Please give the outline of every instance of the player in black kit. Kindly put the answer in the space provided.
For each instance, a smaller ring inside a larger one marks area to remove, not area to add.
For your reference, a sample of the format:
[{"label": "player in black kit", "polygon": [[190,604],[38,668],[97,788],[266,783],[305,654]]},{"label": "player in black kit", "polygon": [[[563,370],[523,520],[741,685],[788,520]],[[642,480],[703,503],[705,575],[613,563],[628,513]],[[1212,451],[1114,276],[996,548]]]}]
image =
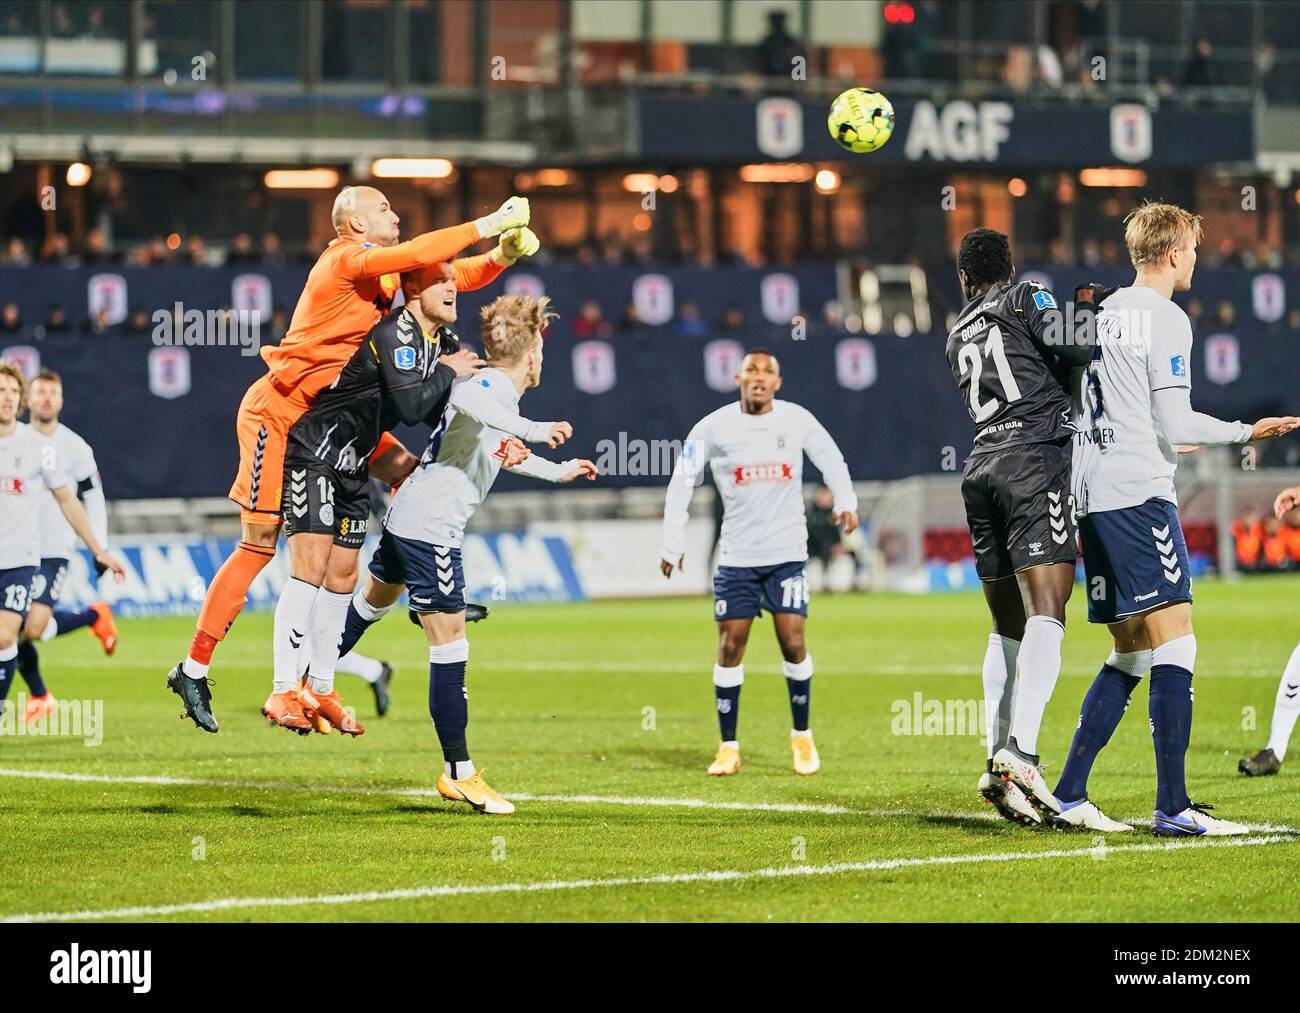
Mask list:
[{"label": "player in black kit", "polygon": [[[333,687],[337,645],[356,580],[358,555],[369,521],[368,462],[383,433],[396,424],[439,423],[455,379],[474,373],[486,363],[474,353],[463,349],[449,326],[456,321],[456,281],[449,265],[438,265],[402,275],[402,287],[407,303],[374,327],[331,384],[289,430],[285,461],[283,514],[293,570],[277,604],[274,638],[275,686],[262,711],[272,722],[303,734],[335,728],[357,736],[365,731],[342,706]],[[298,686],[299,656],[306,639],[311,643],[310,678]]]},{"label": "player in black kit", "polygon": [[946,342],[946,356],[976,428],[974,446],[965,466],[962,491],[979,574],[994,623],[983,665],[989,765],[979,784],[980,793],[1005,817],[1022,825],[1061,826],[1059,805],[1044,782],[1038,764],[1037,739],[1044,711],[1060,672],[1066,604],[1073,588],[1077,547],[1070,492],[1072,443],[1070,371],[1091,359],[1091,344],[1070,332],[1051,292],[1032,282],[1015,283],[1009,237],[992,229],[978,228],[963,236],[956,265],[967,302]]}]

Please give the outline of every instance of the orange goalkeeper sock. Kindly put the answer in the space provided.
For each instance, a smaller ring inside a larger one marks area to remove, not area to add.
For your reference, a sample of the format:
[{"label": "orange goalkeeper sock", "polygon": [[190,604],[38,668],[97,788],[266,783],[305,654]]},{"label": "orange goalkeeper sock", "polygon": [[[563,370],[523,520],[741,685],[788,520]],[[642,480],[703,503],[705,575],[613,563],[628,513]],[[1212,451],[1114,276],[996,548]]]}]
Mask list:
[{"label": "orange goalkeeper sock", "polygon": [[258,546],[247,542],[241,542],[219,569],[208,588],[198,620],[197,629],[189,655],[184,665],[185,674],[193,678],[205,678],[216,644],[223,639],[245,604],[248,590],[254,580],[275,555],[274,548]]}]

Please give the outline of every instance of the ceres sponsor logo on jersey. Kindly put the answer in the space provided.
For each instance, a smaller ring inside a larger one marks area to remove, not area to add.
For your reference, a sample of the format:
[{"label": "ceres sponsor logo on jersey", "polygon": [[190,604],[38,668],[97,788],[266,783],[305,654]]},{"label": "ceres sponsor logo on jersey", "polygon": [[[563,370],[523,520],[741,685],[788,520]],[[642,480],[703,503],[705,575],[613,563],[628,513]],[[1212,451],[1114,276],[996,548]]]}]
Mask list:
[{"label": "ceres sponsor logo on jersey", "polygon": [[7,495],[21,495],[23,492],[23,479],[15,476],[0,476],[0,494]]},{"label": "ceres sponsor logo on jersey", "polygon": [[793,480],[792,466],[787,463],[769,463],[763,464],[737,466],[733,471],[733,478],[737,485],[748,484],[759,482],[781,482]]}]

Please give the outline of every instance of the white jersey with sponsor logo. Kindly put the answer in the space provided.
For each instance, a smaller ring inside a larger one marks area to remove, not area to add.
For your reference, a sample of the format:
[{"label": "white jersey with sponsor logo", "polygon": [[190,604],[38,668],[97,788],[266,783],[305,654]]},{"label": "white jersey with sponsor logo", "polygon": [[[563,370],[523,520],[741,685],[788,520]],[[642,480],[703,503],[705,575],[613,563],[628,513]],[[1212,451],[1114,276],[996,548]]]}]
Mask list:
[{"label": "white jersey with sponsor logo", "polygon": [[[69,486],[81,496],[101,545],[107,545],[106,531],[101,529],[100,515],[103,511],[93,507],[88,495],[92,490],[102,506],[102,493],[93,452],[84,439],[66,426],[59,424],[53,433],[42,438],[55,448],[57,466]],[[40,554],[42,558],[71,558],[77,546],[77,536],[52,495],[46,495],[41,499],[40,520]]]},{"label": "white jersey with sponsor logo", "polygon": [[24,423],[17,423],[13,433],[0,439],[0,570],[39,564],[41,553],[40,516],[43,500],[53,498],[47,490],[65,486],[67,482],[55,448],[50,441]]},{"label": "white jersey with sponsor logo", "polygon": [[676,563],[685,552],[685,532],[693,488],[702,481],[704,465],[709,465],[724,506],[719,564],[731,566],[764,566],[807,559],[807,532],[802,491],[803,456],[806,452],[833,493],[835,512],[856,511],[857,501],[843,456],[831,436],[808,410],[792,402],[773,400],[771,410],[760,415],[744,414],[738,401],[722,407],[700,420],[689,433],[670,482],[665,501],[663,559]]},{"label": "white jersey with sponsor logo", "polygon": [[1105,300],[1096,319],[1098,350],[1082,373],[1079,394],[1080,407],[1073,463],[1073,488],[1077,515],[1133,507],[1154,498],[1177,503],[1174,479],[1177,462],[1177,450],[1165,437],[1155,419],[1152,392],[1169,387],[1190,388],[1191,325],[1185,311],[1147,286],[1133,286],[1119,289]]},{"label": "white jersey with sponsor logo", "polygon": [[[518,414],[519,394],[506,374],[490,367],[455,383],[440,425],[434,430],[417,470],[399,487],[384,522],[386,530],[397,536],[449,547],[460,547],[466,525],[496,479],[512,434],[528,442],[545,442],[552,423],[529,421]],[[572,462],[556,463],[532,454],[524,463],[513,468],[512,472],[555,482],[570,469]]]}]

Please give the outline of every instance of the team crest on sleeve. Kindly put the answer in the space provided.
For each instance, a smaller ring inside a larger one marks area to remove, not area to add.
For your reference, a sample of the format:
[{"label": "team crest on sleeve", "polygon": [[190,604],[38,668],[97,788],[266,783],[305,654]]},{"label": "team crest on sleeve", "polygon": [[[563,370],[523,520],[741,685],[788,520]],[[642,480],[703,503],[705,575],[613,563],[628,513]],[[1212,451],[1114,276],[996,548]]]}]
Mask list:
[{"label": "team crest on sleeve", "polygon": [[405,371],[415,369],[417,357],[415,348],[410,346],[404,346],[393,349],[393,355],[394,363],[397,369]]},{"label": "team crest on sleeve", "polygon": [[1186,363],[1186,358],[1182,355],[1176,355],[1171,357],[1170,362],[1170,367],[1172,375],[1179,378],[1185,378],[1187,374]]},{"label": "team crest on sleeve", "polygon": [[1033,300],[1037,309],[1042,310],[1049,308],[1057,308],[1057,304],[1053,296],[1050,292],[1043,290],[1033,292]]}]

